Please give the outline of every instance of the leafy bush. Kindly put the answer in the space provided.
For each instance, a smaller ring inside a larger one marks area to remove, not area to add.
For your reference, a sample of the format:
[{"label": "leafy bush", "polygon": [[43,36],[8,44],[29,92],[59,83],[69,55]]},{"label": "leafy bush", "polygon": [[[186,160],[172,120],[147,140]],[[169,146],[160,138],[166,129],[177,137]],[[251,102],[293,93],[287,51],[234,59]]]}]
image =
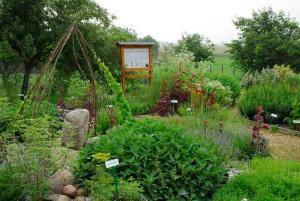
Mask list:
[{"label": "leafy bush", "polygon": [[[19,121],[15,121],[12,128],[10,128],[9,132],[2,134],[2,146],[3,150],[1,154],[4,163],[0,165],[1,172],[7,172],[9,176],[0,175],[0,186],[6,186],[7,192],[3,193],[0,193],[1,200],[14,200],[9,197],[13,194],[18,196],[25,196],[34,201],[36,200],[40,200],[48,194],[50,190],[49,177],[59,168],[56,163],[56,157],[59,157],[62,153],[54,154],[53,148],[60,146],[58,141],[56,140],[57,134],[53,129],[53,124],[58,124],[51,121],[47,116],[42,118],[30,119],[23,119]],[[22,144],[17,142],[21,140],[19,138],[14,138],[10,132],[16,133],[16,131],[22,133]],[[9,179],[11,181],[16,180],[13,185],[6,183]],[[24,197],[19,200],[25,200]]]},{"label": "leafy bush", "polygon": [[223,86],[222,83],[216,80],[214,80],[204,79],[203,82],[202,82],[195,84],[196,89],[203,92],[203,96],[204,95],[206,100],[211,99],[212,95],[215,94],[215,102],[219,104],[224,106],[228,106],[231,105],[232,101],[233,101],[231,97],[232,97],[232,92],[228,86]]},{"label": "leafy bush", "polygon": [[146,120],[132,125],[127,124],[110,130],[109,135],[102,137],[97,144],[90,145],[81,150],[75,169],[76,178],[79,178],[80,183],[96,174],[96,166],[90,155],[100,152],[110,153],[114,157],[119,158],[120,162],[118,169],[119,176],[125,179],[132,178],[140,183],[144,189],[146,196],[151,200],[174,200],[178,199],[187,200],[202,200],[210,197],[215,190],[221,185],[224,180],[225,169],[223,157],[221,157],[219,151],[209,140],[205,140],[185,133],[183,129],[179,128],[174,124],[167,125],[160,121],[150,120]]},{"label": "leafy bush", "polygon": [[[113,183],[113,178],[109,173],[105,172],[104,167],[96,169],[98,170],[97,175],[93,176],[93,180],[87,181],[90,192],[91,190],[91,195],[94,200],[101,201],[105,201],[116,200],[115,191],[115,187]],[[121,200],[128,201],[141,201],[143,197],[143,190],[137,182],[129,182],[122,180],[120,180],[118,185],[119,196]]]},{"label": "leafy bush", "polygon": [[285,82],[288,82],[296,78],[297,80],[297,76],[289,66],[280,65],[275,65],[272,69],[268,68],[264,68],[261,72],[255,71],[254,73],[248,72],[245,74],[242,80],[242,86],[246,88],[248,88],[254,85],[260,84],[264,85],[265,84],[273,84]]},{"label": "leafy bush", "polygon": [[222,74],[215,74],[217,75],[212,75],[208,77],[213,80],[217,80],[223,84],[223,86],[228,87],[230,87],[230,89],[232,92],[232,97],[230,97],[234,100],[239,96],[241,89],[241,87],[239,81],[235,78],[231,76]]},{"label": "leafy bush", "polygon": [[238,109],[240,110],[241,114],[251,118],[256,114],[256,106],[262,105],[266,113],[274,113],[278,115],[278,120],[281,121],[290,114],[292,101],[297,95],[299,97],[300,89],[292,87],[287,84],[283,83],[279,83],[275,85],[256,85],[244,91],[241,96],[237,102]]},{"label": "leafy bush", "polygon": [[213,201],[222,201],[226,200],[235,201],[240,201],[245,198],[252,201],[296,201],[300,200],[300,177],[299,173],[300,169],[300,163],[291,161],[277,160],[269,158],[257,158],[252,160],[250,166],[250,170],[237,176],[232,180],[228,182],[226,186],[218,191],[215,195]]}]

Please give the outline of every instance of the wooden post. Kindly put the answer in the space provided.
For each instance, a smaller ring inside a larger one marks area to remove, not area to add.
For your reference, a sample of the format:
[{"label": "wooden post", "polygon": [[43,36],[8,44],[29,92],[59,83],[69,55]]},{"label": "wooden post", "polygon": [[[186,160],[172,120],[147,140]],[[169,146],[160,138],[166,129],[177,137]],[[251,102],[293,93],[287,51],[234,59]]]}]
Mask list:
[{"label": "wooden post", "polygon": [[153,48],[152,45],[149,49],[149,83],[148,83],[150,87],[152,84],[153,66]]},{"label": "wooden post", "polygon": [[222,61],[222,75],[224,71],[224,65]]},{"label": "wooden post", "polygon": [[126,79],[125,81],[126,77],[125,67],[124,52],[124,47],[121,47],[121,71],[122,87],[124,95],[126,94]]}]

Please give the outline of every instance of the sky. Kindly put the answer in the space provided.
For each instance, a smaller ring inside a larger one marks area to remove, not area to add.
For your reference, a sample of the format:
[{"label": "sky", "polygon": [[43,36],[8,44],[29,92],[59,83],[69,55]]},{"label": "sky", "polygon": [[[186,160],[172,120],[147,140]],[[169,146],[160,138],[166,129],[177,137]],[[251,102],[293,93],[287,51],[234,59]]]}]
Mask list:
[{"label": "sky", "polygon": [[264,7],[271,7],[276,11],[282,10],[300,22],[300,0],[96,0],[101,6],[107,9],[109,13],[114,15],[118,18],[114,22],[115,25],[133,29],[137,32],[139,37],[150,35],[160,42],[175,42],[181,38],[182,34],[187,33],[197,33],[208,38],[217,44],[228,42],[237,37],[238,32],[232,22],[237,17],[250,17],[253,10],[260,9]]}]

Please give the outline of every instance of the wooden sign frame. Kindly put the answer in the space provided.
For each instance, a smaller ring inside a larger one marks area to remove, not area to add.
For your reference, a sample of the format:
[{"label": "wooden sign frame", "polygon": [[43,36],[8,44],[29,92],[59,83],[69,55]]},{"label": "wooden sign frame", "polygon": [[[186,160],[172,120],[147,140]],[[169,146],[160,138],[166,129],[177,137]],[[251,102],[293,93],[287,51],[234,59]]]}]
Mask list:
[{"label": "wooden sign frame", "polygon": [[[150,42],[118,42],[117,45],[120,49],[121,57],[121,66],[120,66],[122,85],[123,93],[126,94],[126,79],[149,78],[148,79],[148,85],[150,85],[151,87],[153,75],[153,47],[154,43]],[[142,66],[136,66],[134,67],[125,65],[125,49],[148,49],[149,55],[148,67]],[[131,75],[127,73],[134,72],[139,72],[141,71],[146,71],[149,73],[145,74]]]}]

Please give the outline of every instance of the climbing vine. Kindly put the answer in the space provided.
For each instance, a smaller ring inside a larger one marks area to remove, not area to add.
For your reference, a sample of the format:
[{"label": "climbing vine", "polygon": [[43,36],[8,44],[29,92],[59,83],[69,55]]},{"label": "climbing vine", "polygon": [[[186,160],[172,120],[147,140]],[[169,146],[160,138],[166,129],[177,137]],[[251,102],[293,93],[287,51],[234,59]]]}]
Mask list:
[{"label": "climbing vine", "polygon": [[122,120],[132,122],[133,120],[133,118],[131,110],[125,97],[121,88],[121,87],[113,77],[111,73],[104,63],[102,63],[100,59],[97,56],[95,52],[93,52],[93,58],[95,61],[101,72],[103,72],[105,78],[108,86],[112,90],[116,97],[116,105],[119,109],[122,117]]}]

